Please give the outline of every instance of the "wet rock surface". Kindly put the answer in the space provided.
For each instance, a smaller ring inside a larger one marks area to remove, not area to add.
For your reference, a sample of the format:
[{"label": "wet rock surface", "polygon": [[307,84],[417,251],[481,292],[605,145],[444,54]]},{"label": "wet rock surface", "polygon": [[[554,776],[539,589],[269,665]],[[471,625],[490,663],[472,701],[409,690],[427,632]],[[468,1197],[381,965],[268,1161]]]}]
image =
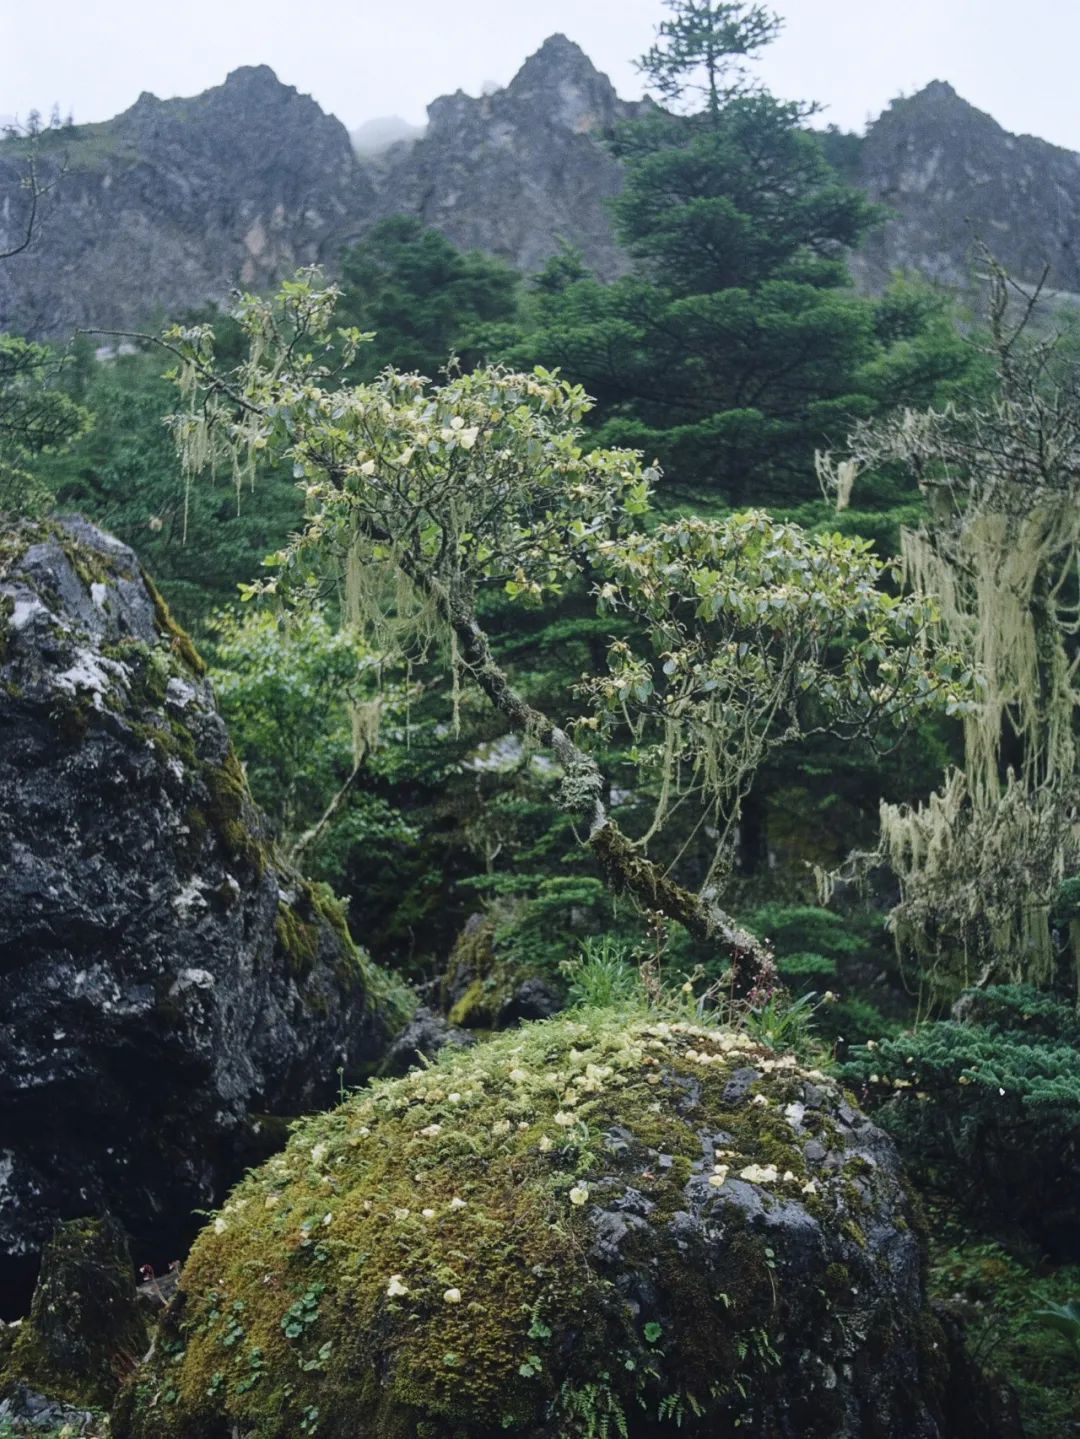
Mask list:
[{"label": "wet rock surface", "polygon": [[37,1436],[53,1439],[58,1433],[64,1435],[64,1439],[105,1439],[107,1432],[101,1415],[90,1410],[67,1404],[39,1393],[25,1384],[15,1384],[4,1398],[0,1398],[0,1425],[6,1426],[3,1432],[21,1439],[32,1439]]},{"label": "wet rock surface", "polygon": [[11,1312],[23,1309],[41,1246],[56,1220],[111,1210],[135,1238],[135,1259],[165,1268],[191,1238],[191,1210],[212,1204],[239,1171],[251,1114],[295,1114],[337,1096],[340,1070],[357,1077],[374,1065],[405,1016],[349,937],[335,902],[282,866],[255,807],[195,651],[173,624],[130,549],[82,521],[10,528],[0,537],[0,976],[0,1291]]},{"label": "wet rock surface", "polygon": [[404,1074],[410,1069],[432,1058],[444,1049],[466,1047],[475,1043],[476,1037],[450,1024],[445,1017],[422,1005],[391,1045],[380,1068],[380,1073],[388,1077],[396,1077]]}]

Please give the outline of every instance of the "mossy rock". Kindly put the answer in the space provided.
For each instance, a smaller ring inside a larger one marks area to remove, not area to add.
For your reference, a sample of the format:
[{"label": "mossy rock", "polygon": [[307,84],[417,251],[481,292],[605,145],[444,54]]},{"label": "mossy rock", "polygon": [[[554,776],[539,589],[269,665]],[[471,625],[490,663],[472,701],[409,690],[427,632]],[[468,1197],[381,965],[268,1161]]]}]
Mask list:
[{"label": "mossy rock", "polygon": [[0,536],[0,1034],[0,1091],[5,1117],[0,1243],[0,1317],[21,1314],[30,1298],[38,1254],[56,1220],[109,1211],[125,1225],[140,1261],[182,1255],[198,1227],[191,1213],[216,1205],[245,1167],[250,1114],[292,1116],[334,1103],[344,1078],[355,1083],[372,1071],[414,1007],[411,997],[352,943],[340,901],[294,872],[253,800],[200,659],[127,547],[84,521],[72,517],[13,526]]},{"label": "mossy rock", "polygon": [[42,1257],[41,1269],[28,1318],[20,1325],[0,1377],[0,1388],[6,1390],[19,1381],[64,1403],[87,1407],[109,1407],[123,1378],[133,1370],[146,1351],[149,1340],[146,1325],[138,1305],[134,1271],[125,1233],[115,1221],[107,1217],[72,1221],[58,1226]]},{"label": "mossy rock", "polygon": [[498,951],[496,921],[490,916],[474,914],[469,919],[454,945],[440,988],[440,1003],[451,1025],[476,1030],[507,1028],[524,1020],[546,1018],[562,1007],[562,1000],[551,985],[550,977],[537,974],[503,958]]},{"label": "mossy rock", "polygon": [[825,1076],[754,1044],[742,1033],[635,1012],[575,1011],[463,1051],[447,1051],[428,1069],[361,1090],[334,1111],[297,1125],[286,1151],[247,1176],[195,1243],[150,1364],[124,1397],[113,1419],[122,1439],[477,1439],[499,1433],[550,1439],[623,1435],[897,1436],[939,1439],[935,1324],[926,1307],[916,1217],[892,1147]]}]

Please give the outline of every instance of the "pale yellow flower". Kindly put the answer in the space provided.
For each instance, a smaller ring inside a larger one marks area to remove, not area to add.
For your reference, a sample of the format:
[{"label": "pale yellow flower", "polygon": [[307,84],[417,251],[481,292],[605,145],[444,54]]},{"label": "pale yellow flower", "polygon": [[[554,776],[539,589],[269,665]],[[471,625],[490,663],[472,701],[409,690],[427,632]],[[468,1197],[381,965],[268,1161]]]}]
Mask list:
[{"label": "pale yellow flower", "polygon": [[777,1182],[778,1177],[778,1171],[776,1166],[772,1164],[765,1165],[751,1164],[740,1170],[740,1178],[752,1183],[760,1184]]}]

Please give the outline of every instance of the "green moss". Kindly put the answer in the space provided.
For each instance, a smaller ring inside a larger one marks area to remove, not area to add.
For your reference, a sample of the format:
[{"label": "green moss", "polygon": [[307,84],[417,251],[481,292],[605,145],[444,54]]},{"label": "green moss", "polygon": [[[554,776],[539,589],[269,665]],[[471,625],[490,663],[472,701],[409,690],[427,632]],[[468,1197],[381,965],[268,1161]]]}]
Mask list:
[{"label": "green moss", "polygon": [[312,913],[318,916],[338,938],[342,957],[339,966],[339,977],[345,984],[360,978],[364,989],[366,1007],[370,1012],[379,1011],[389,1032],[408,1022],[416,1008],[416,996],[397,976],[372,962],[366,952],[356,944],[349,929],[346,902],[335,895],[329,885],[304,879],[299,882],[302,894]]},{"label": "green moss", "polygon": [[230,745],[221,766],[208,765],[202,766],[202,776],[208,795],[205,811],[209,826],[218,837],[227,855],[260,877],[269,865],[271,857],[268,844],[252,829],[255,813],[241,763]]},{"label": "green moss", "polygon": [[84,693],[79,697],[58,696],[52,706],[50,717],[55,735],[65,745],[75,747],[81,744],[84,740],[95,712],[92,695]]},{"label": "green moss", "polygon": [[[826,1080],[732,1032],[615,1011],[577,1012],[442,1057],[427,1070],[362,1090],[333,1112],[300,1123],[286,1151],[246,1178],[195,1244],[159,1356],[134,1395],[120,1434],[138,1439],[195,1439],[230,1428],[265,1439],[370,1434],[477,1439],[495,1432],[529,1433],[557,1415],[565,1436],[594,1434],[644,1405],[664,1429],[700,1414],[728,1424],[748,1393],[769,1385],[788,1311],[766,1234],[750,1226],[743,1206],[725,1200],[726,1175],[761,1166],[763,1188],[813,1208],[837,1203],[843,1172],[808,1181],[801,1145],[783,1111],[808,1080],[827,1088]],[[624,1277],[640,1266],[656,1312],[630,1305],[604,1266],[590,1263],[590,1209],[634,1192],[653,1221],[629,1233],[619,1263]],[[713,1220],[726,1239],[697,1254],[670,1217],[687,1206],[689,1185],[715,1190]],[[728,1091],[733,1070],[753,1064],[761,1103]],[[840,1262],[828,1272],[838,1305],[851,1286]],[[819,1299],[825,1332],[830,1294]],[[808,1420],[805,1435],[830,1432]]]},{"label": "green moss", "polygon": [[491,987],[483,978],[476,978],[451,1007],[448,1017],[451,1024],[457,1026],[491,1028],[491,1019],[490,1006],[486,1003],[491,993]]},{"label": "green moss", "polygon": [[113,1219],[80,1219],[60,1225],[42,1254],[42,1265],[29,1316],[20,1327],[0,1378],[0,1389],[19,1381],[67,1404],[96,1407],[110,1405],[122,1378],[133,1370],[149,1342],[134,1289],[134,1273],[125,1236]]},{"label": "green moss", "polygon": [[11,633],[10,620],[14,610],[14,600],[12,596],[2,596],[0,600],[0,664],[3,664],[7,656]]},{"label": "green moss", "polygon": [[207,666],[186,631],[175,621],[163,596],[147,573],[143,570],[142,579],[153,603],[156,623],[160,633],[168,638],[172,649],[189,671],[201,679],[207,672]]},{"label": "green moss", "polygon": [[452,1024],[469,1029],[486,1031],[495,1028],[521,982],[536,970],[500,957],[496,922],[490,917],[478,923],[473,920],[459,936],[453,947],[441,986],[440,1001]]},{"label": "green moss", "polygon": [[302,976],[310,972],[318,955],[320,932],[319,925],[303,921],[292,906],[280,900],[274,926],[279,947],[285,955],[292,970]]}]

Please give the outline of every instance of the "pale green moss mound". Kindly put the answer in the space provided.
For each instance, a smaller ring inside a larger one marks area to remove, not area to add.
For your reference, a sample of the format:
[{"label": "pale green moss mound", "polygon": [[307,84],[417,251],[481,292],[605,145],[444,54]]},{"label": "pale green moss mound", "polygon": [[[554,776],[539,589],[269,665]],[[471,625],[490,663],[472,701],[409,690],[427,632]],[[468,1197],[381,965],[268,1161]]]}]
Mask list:
[{"label": "pale green moss mound", "polygon": [[637,1015],[585,1010],[512,1032],[474,1050],[447,1052],[432,1068],[364,1089],[333,1112],[299,1124],[285,1152],[248,1176],[197,1240],[150,1366],[120,1408],[118,1433],[131,1439],[406,1439],[474,1439],[503,1432],[534,1436],[726,1434],[852,1435],[937,1435],[927,1357],[935,1332],[924,1311],[918,1247],[891,1146],[822,1075],[755,1045],[742,1033]]}]

